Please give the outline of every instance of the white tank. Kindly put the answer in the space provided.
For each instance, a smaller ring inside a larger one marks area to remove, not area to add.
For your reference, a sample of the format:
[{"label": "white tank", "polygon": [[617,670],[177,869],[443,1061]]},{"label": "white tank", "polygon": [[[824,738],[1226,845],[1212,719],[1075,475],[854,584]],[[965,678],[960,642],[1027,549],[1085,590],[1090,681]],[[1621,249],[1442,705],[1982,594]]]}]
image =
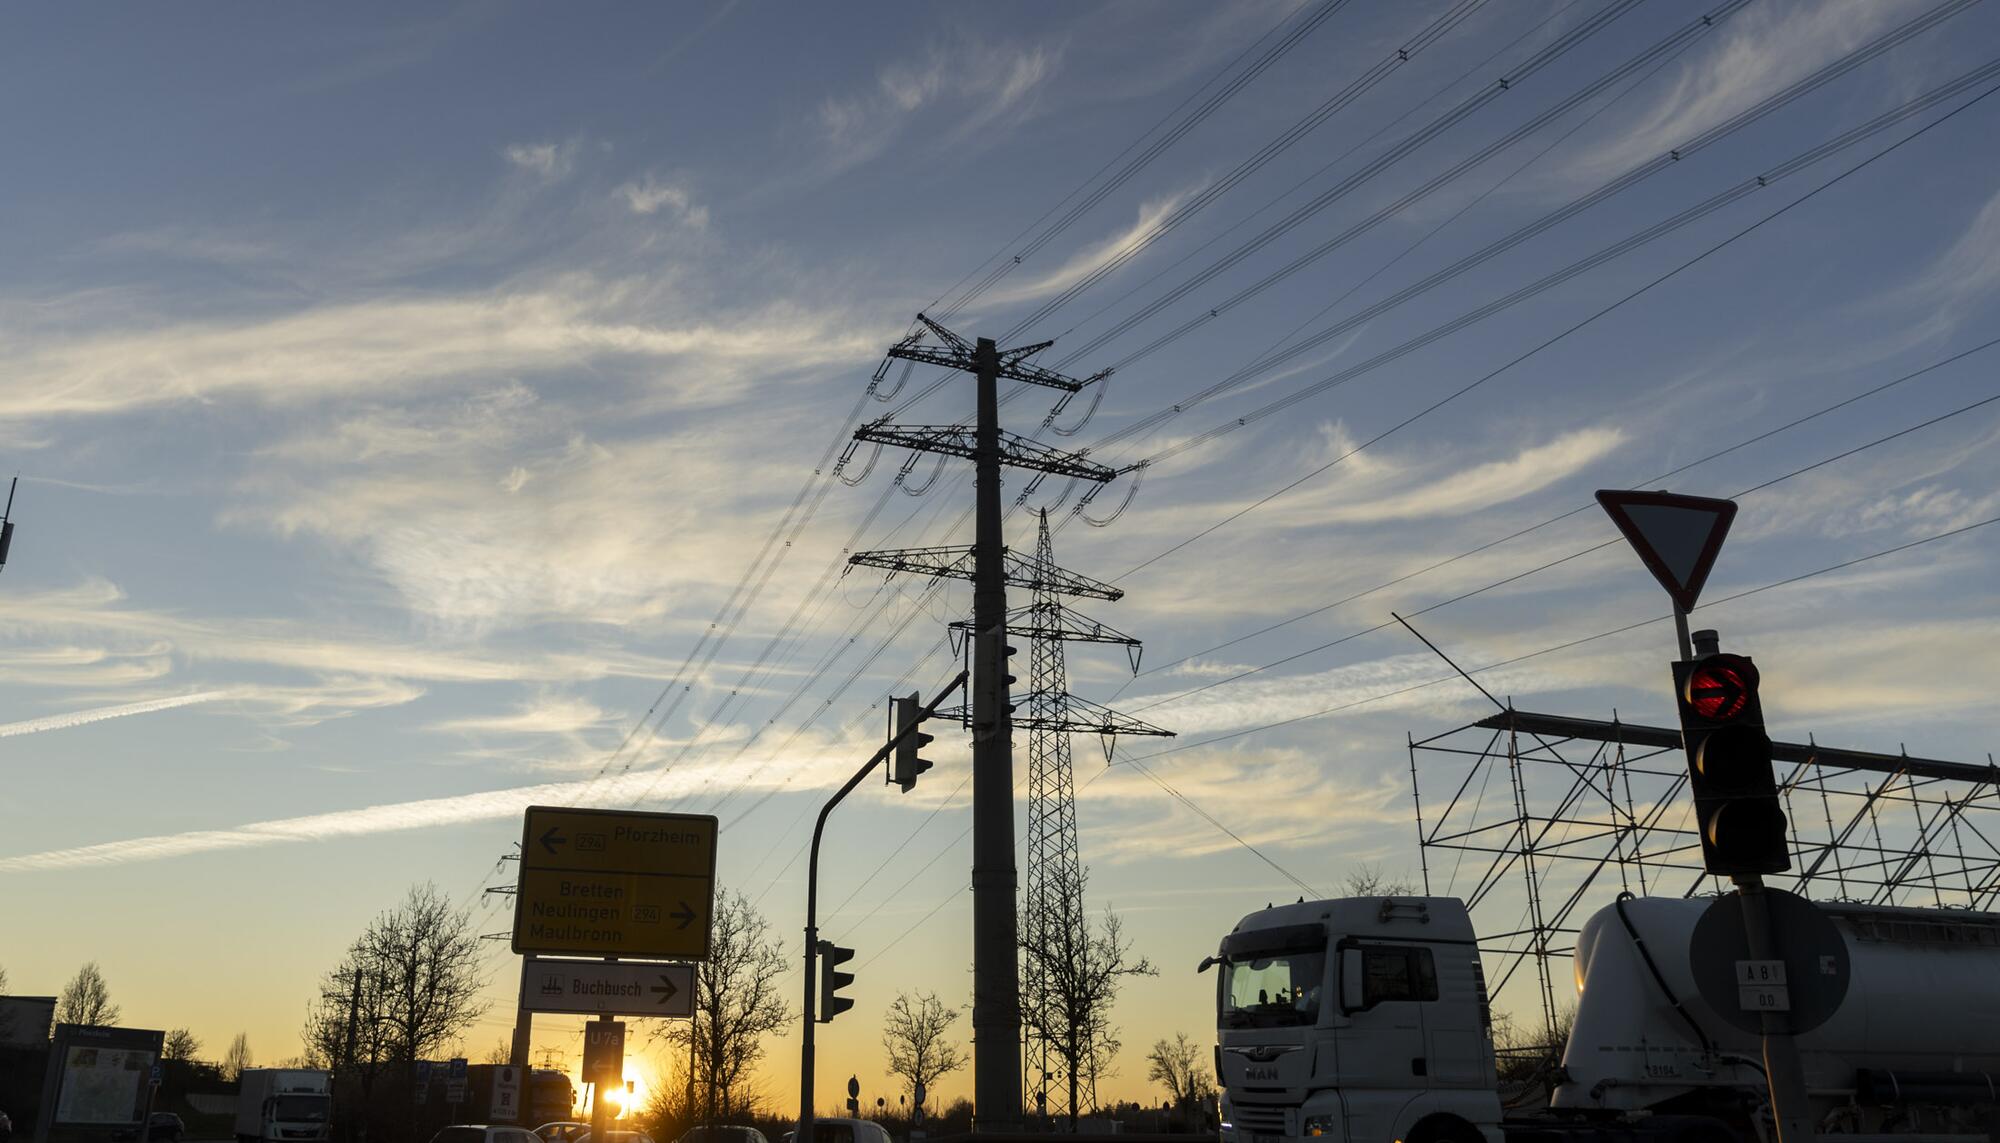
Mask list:
[{"label": "white tank", "polygon": [[[1901,1073],[2000,1072],[2000,914],[1821,903],[1846,941],[1851,962],[1850,986],[1840,1010],[1819,1028],[1796,1038],[1817,1115],[1849,1099],[1859,1069],[1885,1069]],[[1578,1003],[1575,1024],[1562,1061],[1569,1078],[1552,1096],[1555,1107],[1640,1110],[1689,1091],[1721,1084],[1762,1085],[1757,1069],[1721,1056],[1762,1062],[1760,1039],[1720,1019],[1698,993],[1688,960],[1691,933],[1712,899],[1634,899],[1599,910],[1583,925],[1574,958]],[[1704,1054],[1698,1034],[1667,997],[1669,990],[1715,1046]],[[1661,976],[1656,981],[1627,928],[1627,921],[1642,940]]]}]

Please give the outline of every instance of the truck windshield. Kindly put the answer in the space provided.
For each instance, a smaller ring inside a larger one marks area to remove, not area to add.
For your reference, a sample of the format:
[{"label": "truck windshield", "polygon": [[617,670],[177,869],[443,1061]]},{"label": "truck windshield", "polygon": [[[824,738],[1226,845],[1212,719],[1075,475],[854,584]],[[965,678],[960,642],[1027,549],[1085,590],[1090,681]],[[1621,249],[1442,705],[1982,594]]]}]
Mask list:
[{"label": "truck windshield", "polygon": [[273,1098],[272,1120],[279,1122],[323,1122],[327,1120],[328,1102],[325,1096],[303,1095],[286,1095]]},{"label": "truck windshield", "polygon": [[1317,1022],[1321,987],[1325,978],[1326,954],[1322,947],[1227,959],[1223,962],[1221,1026],[1237,1028],[1311,1025]]}]

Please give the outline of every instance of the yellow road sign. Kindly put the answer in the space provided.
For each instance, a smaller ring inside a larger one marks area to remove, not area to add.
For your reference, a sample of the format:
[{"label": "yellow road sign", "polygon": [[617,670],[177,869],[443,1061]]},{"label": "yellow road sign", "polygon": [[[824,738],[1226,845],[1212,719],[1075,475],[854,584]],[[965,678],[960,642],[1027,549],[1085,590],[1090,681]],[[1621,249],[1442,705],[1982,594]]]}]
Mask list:
[{"label": "yellow road sign", "polygon": [[626,812],[531,806],[527,811],[523,845],[523,868],[660,873],[713,877],[717,819],[708,815]]},{"label": "yellow road sign", "polygon": [[659,957],[705,959],[708,954],[717,822],[714,816],[530,807],[526,813],[513,942],[514,952],[580,956]]}]

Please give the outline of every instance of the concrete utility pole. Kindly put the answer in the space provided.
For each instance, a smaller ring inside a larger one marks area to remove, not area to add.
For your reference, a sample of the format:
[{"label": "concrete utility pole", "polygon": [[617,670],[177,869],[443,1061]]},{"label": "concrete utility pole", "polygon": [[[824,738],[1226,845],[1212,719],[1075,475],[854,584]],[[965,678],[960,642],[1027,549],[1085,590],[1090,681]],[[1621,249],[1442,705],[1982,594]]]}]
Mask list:
[{"label": "concrete utility pole", "polygon": [[1118,476],[1118,471],[1001,429],[997,387],[1002,378],[1073,393],[1108,374],[1077,380],[1028,363],[1051,341],[1003,350],[985,337],[971,343],[920,314],[921,330],[890,348],[887,358],[929,363],[973,374],[977,383],[974,425],[888,425],[885,418],[858,430],[855,439],[959,457],[975,462],[976,539],[972,546],[859,553],[850,563],[973,581],[970,708],[958,713],[970,725],[973,741],[974,1082],[976,1124],[979,1130],[1006,1130],[1022,1121],[1022,1047],[1018,960],[1016,856],[1014,850],[1013,767],[1007,633],[1007,586],[1033,588],[1046,583],[1058,592],[1116,599],[1122,594],[1108,585],[1056,569],[1040,569],[1011,555],[1003,538],[1002,465],[1102,484]]},{"label": "concrete utility pole", "polygon": [[1009,687],[1000,446],[997,391],[999,368],[997,346],[991,339],[979,338],[973,356],[977,386],[977,441],[975,447],[976,532],[973,559],[973,685],[972,720],[974,991],[971,1018],[975,1048],[975,1107],[981,1121],[1013,1123],[1021,1119],[1021,1022],[1018,983],[1017,872],[1014,838],[1012,725]]}]

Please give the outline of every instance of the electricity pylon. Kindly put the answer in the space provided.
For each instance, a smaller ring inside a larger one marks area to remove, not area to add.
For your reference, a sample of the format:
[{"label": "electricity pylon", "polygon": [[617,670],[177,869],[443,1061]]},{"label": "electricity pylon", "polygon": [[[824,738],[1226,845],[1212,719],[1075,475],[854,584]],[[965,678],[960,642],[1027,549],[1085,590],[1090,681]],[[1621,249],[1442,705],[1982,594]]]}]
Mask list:
[{"label": "electricity pylon", "polygon": [[[999,428],[997,383],[1004,378],[1073,394],[1104,375],[1078,381],[1028,362],[1051,341],[1004,350],[985,337],[971,343],[920,314],[922,329],[892,346],[888,356],[972,373],[976,380],[976,417],[971,426],[865,424],[855,439],[970,459],[975,464],[976,536],[972,546],[861,553],[850,558],[851,564],[969,579],[973,582],[970,725],[972,730],[974,971],[973,1007],[975,1111],[982,1129],[998,1129],[1021,1122],[1021,1034],[1013,806],[1012,711],[1009,695],[1006,588],[1009,584],[1115,600],[1123,594],[1109,585],[1014,557],[1004,543],[1000,469],[1007,466],[1103,484],[1118,475],[1110,468]],[[937,338],[935,345],[922,342],[926,331]]]},{"label": "electricity pylon", "polygon": [[[1038,587],[1030,607],[1010,618],[1008,635],[1032,640],[1032,690],[1024,697],[1025,717],[1019,721],[1030,730],[1026,892],[1021,913],[1023,947],[1038,950],[1022,982],[1027,1067],[1038,1107],[1047,1114],[1076,1116],[1096,1104],[1095,1071],[1081,1059],[1094,1048],[1095,1028],[1075,1026],[1090,1019],[1048,972],[1054,966],[1063,979],[1077,980],[1091,938],[1083,899],[1085,879],[1078,843],[1071,734],[1096,732],[1108,744],[1114,734],[1169,736],[1173,733],[1121,714],[1068,693],[1066,644],[1084,642],[1125,646],[1136,672],[1141,641],[1073,611],[1057,591]],[[1047,511],[1040,513],[1036,566],[1055,568]]]}]

